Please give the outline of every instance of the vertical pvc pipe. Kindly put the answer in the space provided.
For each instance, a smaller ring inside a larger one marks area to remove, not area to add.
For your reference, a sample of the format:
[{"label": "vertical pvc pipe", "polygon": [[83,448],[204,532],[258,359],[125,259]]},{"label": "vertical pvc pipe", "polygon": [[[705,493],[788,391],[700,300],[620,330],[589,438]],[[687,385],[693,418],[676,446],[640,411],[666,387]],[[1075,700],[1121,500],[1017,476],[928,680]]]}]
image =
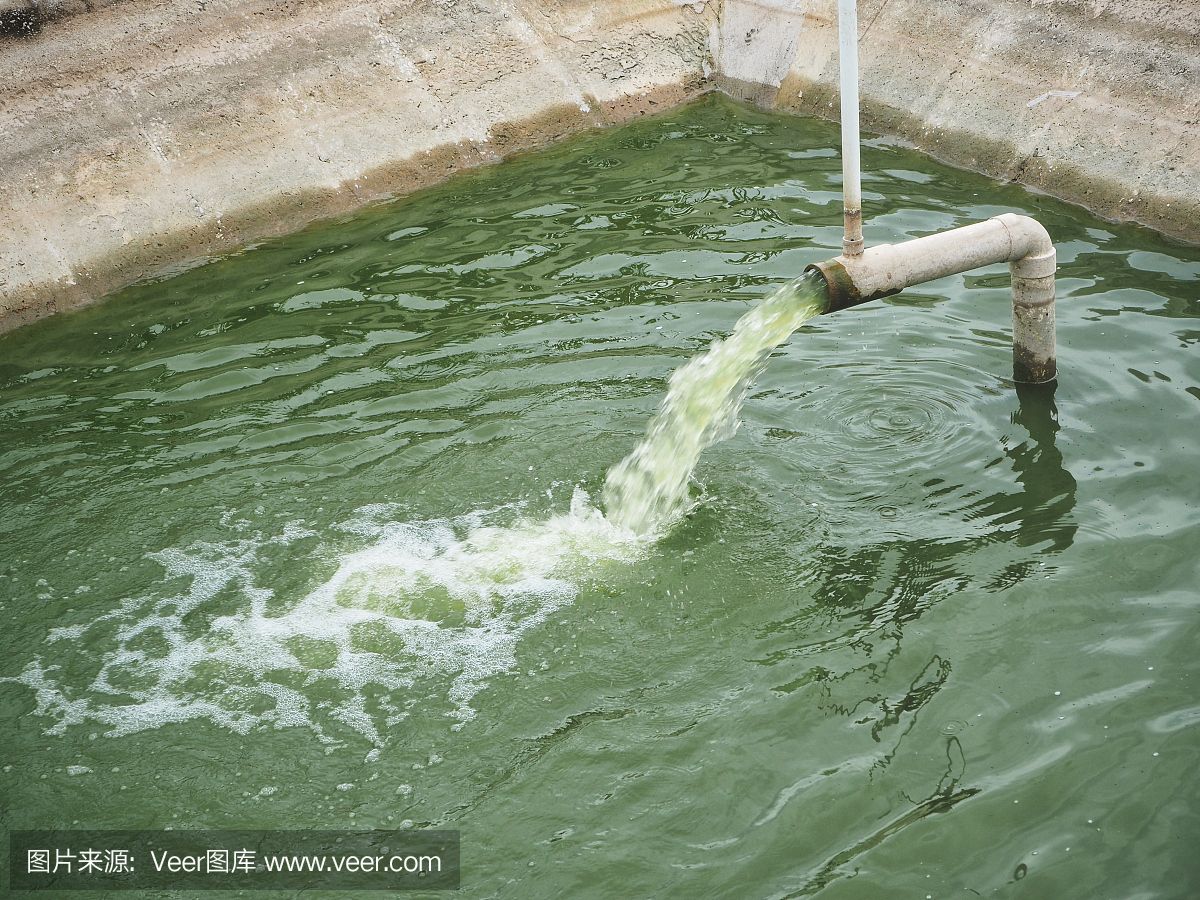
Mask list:
[{"label": "vertical pvc pipe", "polygon": [[858,63],[858,34],[856,0],[838,0],[840,87],[841,146],[843,171],[844,215],[845,228],[843,243],[843,256],[856,257],[863,253],[860,162]]},{"label": "vertical pvc pipe", "polygon": [[1013,304],[1013,373],[1015,382],[1026,384],[1041,384],[1055,381],[1057,372],[1056,366],[1055,287],[1056,252],[1052,247],[1047,251],[1030,255],[1010,263]]}]

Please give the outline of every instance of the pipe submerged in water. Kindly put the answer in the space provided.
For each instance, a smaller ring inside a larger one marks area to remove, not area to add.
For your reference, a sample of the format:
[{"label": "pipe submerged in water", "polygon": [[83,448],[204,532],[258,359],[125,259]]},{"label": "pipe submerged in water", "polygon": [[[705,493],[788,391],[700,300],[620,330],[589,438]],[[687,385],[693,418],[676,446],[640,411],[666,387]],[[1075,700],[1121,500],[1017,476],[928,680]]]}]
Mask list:
[{"label": "pipe submerged in water", "polygon": [[826,283],[829,301],[825,312],[832,312],[896,293],[909,286],[1001,262],[1009,262],[1012,279],[1013,313],[1013,378],[1019,384],[1044,384],[1056,380],[1055,313],[1056,251],[1044,226],[1028,216],[1004,214],[980,223],[894,245],[883,245],[865,249],[862,229],[858,86],[858,46],[856,0],[838,0],[841,136],[844,220],[843,253],[838,257],[808,266],[805,271],[817,271]]},{"label": "pipe submerged in water", "polygon": [[833,312],[897,293],[907,287],[1001,262],[1009,262],[1012,279],[1013,313],[1013,377],[1018,383],[1039,384],[1056,380],[1055,319],[1055,289],[1056,251],[1045,227],[1030,217],[1007,213],[979,223],[897,244],[873,246],[850,258],[844,254],[806,267],[819,273],[826,283],[830,301],[825,312]]}]

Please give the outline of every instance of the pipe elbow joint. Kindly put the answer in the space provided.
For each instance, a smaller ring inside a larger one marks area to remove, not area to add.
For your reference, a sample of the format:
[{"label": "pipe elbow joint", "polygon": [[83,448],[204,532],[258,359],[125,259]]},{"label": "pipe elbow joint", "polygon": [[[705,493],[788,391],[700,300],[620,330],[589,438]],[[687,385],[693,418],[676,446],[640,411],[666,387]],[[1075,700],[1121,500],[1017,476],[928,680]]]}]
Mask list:
[{"label": "pipe elbow joint", "polygon": [[1053,277],[1056,270],[1056,252],[1053,242],[1043,225],[1031,217],[1010,213],[1006,213],[993,218],[1003,226],[1009,237],[1010,247],[1009,263],[1012,275],[1017,278],[1034,279]]}]

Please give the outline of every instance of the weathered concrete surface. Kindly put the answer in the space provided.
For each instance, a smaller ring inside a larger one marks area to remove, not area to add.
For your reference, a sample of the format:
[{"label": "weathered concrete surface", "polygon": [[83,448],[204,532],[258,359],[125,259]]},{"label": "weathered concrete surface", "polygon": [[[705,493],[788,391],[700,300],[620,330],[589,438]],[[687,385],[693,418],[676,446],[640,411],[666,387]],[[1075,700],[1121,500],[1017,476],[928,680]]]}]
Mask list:
[{"label": "weathered concrete surface", "polygon": [[707,88],[703,71],[714,8],[665,0],[630,0],[596,5],[575,0],[306,0],[297,3],[262,0],[128,0],[47,22],[33,35],[0,39],[0,210],[0,324],[9,327],[98,297],[115,287],[148,275],[444,178],[447,174],[589,127],[676,105]]},{"label": "weathered concrete surface", "polygon": [[[0,0],[0,55],[0,317],[1,329],[98,298],[115,287],[442,179],[451,173],[590,127],[669,107],[715,87],[781,110],[836,116],[836,21],[834,0],[215,0]],[[898,136],[951,162],[1030,184],[1115,218],[1142,221],[1185,240],[1200,241],[1200,0],[859,0],[865,125]]]},{"label": "weathered concrete surface", "polygon": [[[1002,178],[1015,180],[1081,204],[1109,219],[1139,221],[1185,241],[1200,242],[1200,0],[859,0],[859,20],[863,127],[900,137],[946,161]],[[838,73],[836,0],[726,0],[717,39],[725,90],[781,110],[837,116]]]},{"label": "weathered concrete surface", "polygon": [[125,1],[123,0],[0,0],[0,35],[25,36],[36,33],[48,22],[91,11]]}]

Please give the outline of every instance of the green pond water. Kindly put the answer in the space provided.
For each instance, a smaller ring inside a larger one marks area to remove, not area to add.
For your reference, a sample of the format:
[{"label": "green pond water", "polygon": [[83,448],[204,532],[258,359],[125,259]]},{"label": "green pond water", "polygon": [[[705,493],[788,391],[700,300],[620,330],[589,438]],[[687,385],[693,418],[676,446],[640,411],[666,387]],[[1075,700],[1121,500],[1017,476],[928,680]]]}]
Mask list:
[{"label": "green pond water", "polygon": [[1058,390],[1012,390],[1007,267],[970,272],[808,323],[774,354],[745,399],[739,430],[700,457],[688,515],[651,540],[602,516],[606,472],[637,447],[676,370],[778,287],[841,247],[837,127],[709,100],[665,116],[574,141],[240,254],[0,337],[0,823],[6,828],[453,828],[462,830],[465,897],[1194,897],[1200,889],[1200,662],[1200,473],[1195,454],[1200,397],[1200,252],[875,140],[862,150],[868,242],[893,242],[1013,211],[1037,216],[1058,242]]}]

